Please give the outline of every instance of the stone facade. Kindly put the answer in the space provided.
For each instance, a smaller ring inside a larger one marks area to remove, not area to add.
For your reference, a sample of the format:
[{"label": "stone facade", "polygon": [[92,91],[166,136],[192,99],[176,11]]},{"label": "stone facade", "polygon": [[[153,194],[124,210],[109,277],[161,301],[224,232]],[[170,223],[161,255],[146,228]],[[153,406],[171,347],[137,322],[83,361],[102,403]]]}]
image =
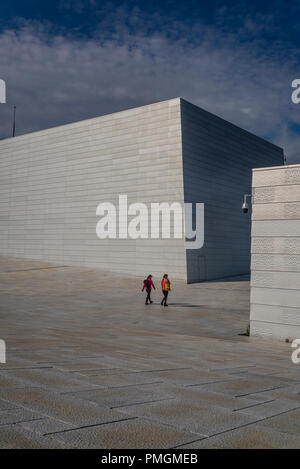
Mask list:
[{"label": "stone facade", "polygon": [[251,327],[251,335],[285,339],[300,338],[300,165],[290,165],[281,167],[257,169],[253,170],[253,199],[251,265],[251,311],[250,315]]},{"label": "stone facade", "polygon": [[[251,168],[258,166],[282,164],[283,154],[281,149],[179,98],[170,100],[0,141],[0,176],[1,180],[0,219],[0,253],[16,257],[50,261],[63,265],[90,267],[144,277],[148,272],[158,277],[167,271],[172,277],[193,282],[249,272],[250,222],[242,216],[240,209],[243,194],[250,190]],[[205,202],[205,243],[203,249],[186,251],[184,239],[98,239],[96,235],[96,208],[100,202],[111,202],[117,205],[119,194],[127,194],[128,203],[143,202],[148,206],[153,202]]]}]

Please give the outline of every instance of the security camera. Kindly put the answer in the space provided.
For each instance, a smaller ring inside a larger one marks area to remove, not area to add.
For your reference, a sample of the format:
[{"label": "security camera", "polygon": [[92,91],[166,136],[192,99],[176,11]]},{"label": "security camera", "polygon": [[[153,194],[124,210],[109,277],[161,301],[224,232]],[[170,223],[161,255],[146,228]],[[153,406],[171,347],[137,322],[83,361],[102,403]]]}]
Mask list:
[{"label": "security camera", "polygon": [[244,202],[242,206],[242,209],[243,213],[248,213],[249,207],[248,203],[246,202]]},{"label": "security camera", "polygon": [[248,213],[249,209],[249,206],[247,202],[247,197],[251,197],[251,194],[245,194],[244,196],[244,200],[242,205],[242,209],[243,213]]}]

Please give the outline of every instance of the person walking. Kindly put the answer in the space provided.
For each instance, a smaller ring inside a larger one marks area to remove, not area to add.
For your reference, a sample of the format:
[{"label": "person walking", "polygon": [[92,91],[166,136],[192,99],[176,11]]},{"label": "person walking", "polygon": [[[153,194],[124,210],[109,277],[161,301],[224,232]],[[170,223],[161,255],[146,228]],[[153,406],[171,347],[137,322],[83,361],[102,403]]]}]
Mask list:
[{"label": "person walking", "polygon": [[169,291],[171,290],[170,285],[170,281],[168,277],[168,274],[164,274],[163,278],[161,281],[161,285],[163,296],[164,296],[162,302],[161,300],[161,305],[168,306],[167,301]]},{"label": "person walking", "polygon": [[[145,304],[148,305],[148,304],[152,304],[153,302],[151,299],[151,293],[152,287],[155,291],[155,287],[154,284],[152,280],[152,275],[148,275],[147,279],[144,280],[143,284],[142,291],[146,290],[147,293],[146,300]],[[149,301],[150,303],[147,302]]]}]

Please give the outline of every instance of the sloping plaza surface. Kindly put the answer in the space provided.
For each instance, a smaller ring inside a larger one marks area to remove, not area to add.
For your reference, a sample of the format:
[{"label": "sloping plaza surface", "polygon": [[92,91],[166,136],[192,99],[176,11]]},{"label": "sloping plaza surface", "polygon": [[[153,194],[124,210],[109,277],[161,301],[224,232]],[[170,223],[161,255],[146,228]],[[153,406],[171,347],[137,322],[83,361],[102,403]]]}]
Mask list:
[{"label": "sloping plaza surface", "polygon": [[153,278],[157,288],[153,295],[154,304],[146,306],[141,287],[142,279],[95,270],[61,266],[43,262],[0,257],[0,338],[6,341],[6,364],[0,364],[0,448],[179,448],[300,448],[300,366],[291,362],[291,343],[260,340],[245,335],[249,321],[249,281],[243,277],[188,285],[177,281],[172,283],[168,309],[161,306],[160,278]]}]

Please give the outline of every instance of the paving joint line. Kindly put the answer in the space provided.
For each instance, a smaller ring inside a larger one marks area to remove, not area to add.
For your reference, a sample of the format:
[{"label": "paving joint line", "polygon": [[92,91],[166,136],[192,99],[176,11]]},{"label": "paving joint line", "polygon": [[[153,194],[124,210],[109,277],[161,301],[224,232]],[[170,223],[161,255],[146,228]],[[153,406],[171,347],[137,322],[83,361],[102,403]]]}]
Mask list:
[{"label": "paving joint line", "polygon": [[[92,368],[90,369],[71,370],[67,370],[65,369],[59,371],[64,371],[67,373],[79,373],[84,374],[84,372],[91,371],[109,371],[117,369],[115,368],[105,368],[107,369],[99,368]],[[59,367],[57,366],[55,366],[51,368],[54,368],[59,370]],[[89,375],[92,376],[99,376],[97,375]],[[125,374],[123,373],[118,373],[121,374]],[[118,374],[117,372],[116,374]],[[101,373],[100,374],[101,376]]]},{"label": "paving joint line", "polygon": [[257,394],[274,390],[279,389],[285,388],[289,386],[290,385],[282,385],[280,386],[279,386],[262,390],[255,391],[248,393],[236,395],[233,397],[243,397],[254,394]]},{"label": "paving joint line", "polygon": [[[209,439],[216,436],[232,431],[247,427],[248,426],[256,424],[275,417],[291,412],[300,408],[300,406],[299,406],[292,409],[275,414],[255,421],[244,424],[240,426],[228,429],[221,432],[216,433],[203,438],[199,438],[199,439],[192,441],[195,442],[200,441],[205,439]],[[173,448],[177,448],[191,443],[183,443],[185,444],[178,445]]]},{"label": "paving joint line", "polygon": [[164,381],[153,381],[155,382],[140,383],[132,384],[121,386],[105,386],[104,388],[105,390],[112,389],[121,389],[131,387],[136,387],[148,385],[155,384],[164,384]]},{"label": "paving joint line", "polygon": [[[120,376],[125,374],[126,375],[133,374],[146,373],[150,373],[168,371],[173,371],[186,370],[190,370],[194,369],[190,367],[188,368],[179,368],[173,369],[175,368],[165,369],[152,370],[132,371],[124,371],[117,373],[111,373],[112,376],[116,375]],[[88,371],[92,371],[94,370],[92,369],[89,370],[69,371],[70,373]],[[96,376],[100,376],[106,373],[99,373],[101,374],[89,375],[91,377]],[[117,369],[118,368],[113,368],[111,369],[106,369],[102,371],[108,371]],[[93,371],[97,371],[97,369],[96,369]]]},{"label": "paving joint line", "polygon": [[234,367],[220,368],[210,368],[209,371],[214,372],[220,371],[225,371],[225,372],[229,370],[229,371],[233,370],[234,371],[240,369],[251,368],[255,368],[258,366],[256,365],[247,365],[243,366]]},{"label": "paving joint line", "polygon": [[129,417],[127,418],[116,420],[105,422],[100,423],[96,424],[86,425],[78,427],[71,428],[59,431],[46,433],[42,435],[45,436],[52,435],[62,433],[66,433],[66,432],[78,430],[83,429],[99,426],[107,425],[109,424],[121,422],[125,421],[138,419],[138,417]]},{"label": "paving joint line", "polygon": [[216,381],[200,383],[198,384],[192,384],[186,385],[183,387],[192,387],[206,385],[222,383],[227,382],[237,381],[240,378],[228,378],[230,379]]},{"label": "paving joint line", "polygon": [[74,394],[76,394],[82,392],[89,392],[102,390],[102,391],[106,388],[102,387],[99,386],[91,389],[74,390],[70,391],[59,392],[59,395]]},{"label": "paving joint line", "polygon": [[133,371],[127,373],[129,374],[146,373],[158,372],[171,371],[191,370],[193,370],[193,368],[191,367],[185,367],[183,368],[175,368],[159,369],[149,370]]},{"label": "paving joint line", "polygon": [[15,425],[23,423],[35,421],[39,420],[43,420],[43,418],[37,418],[33,419],[29,419],[17,421],[13,422],[3,423],[0,424],[0,427],[8,425]]},{"label": "paving joint line", "polygon": [[275,402],[276,400],[277,399],[274,399],[266,401],[262,402],[259,402],[251,405],[236,409],[233,409],[233,412],[241,411],[242,410],[255,407],[265,404],[272,402]]},{"label": "paving joint line", "polygon": [[166,398],[155,400],[146,401],[142,402],[138,402],[129,404],[125,404],[117,406],[113,406],[109,408],[112,409],[110,410],[118,408],[127,407],[138,405],[148,404],[165,401],[168,400],[172,400],[177,398],[175,397],[169,397],[171,398]]}]

